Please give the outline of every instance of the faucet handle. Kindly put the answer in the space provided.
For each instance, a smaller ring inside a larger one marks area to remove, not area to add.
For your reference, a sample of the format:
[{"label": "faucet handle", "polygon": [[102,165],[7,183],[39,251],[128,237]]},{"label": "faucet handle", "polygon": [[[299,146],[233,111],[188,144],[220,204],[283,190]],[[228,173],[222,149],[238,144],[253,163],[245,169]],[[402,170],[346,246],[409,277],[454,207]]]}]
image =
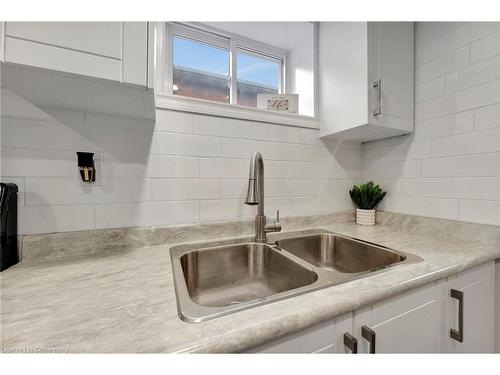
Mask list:
[{"label": "faucet handle", "polygon": [[282,228],[281,223],[279,222],[280,216],[279,214],[279,210],[277,210],[277,218],[271,222],[266,224],[264,229],[265,233],[274,232],[281,232]]}]

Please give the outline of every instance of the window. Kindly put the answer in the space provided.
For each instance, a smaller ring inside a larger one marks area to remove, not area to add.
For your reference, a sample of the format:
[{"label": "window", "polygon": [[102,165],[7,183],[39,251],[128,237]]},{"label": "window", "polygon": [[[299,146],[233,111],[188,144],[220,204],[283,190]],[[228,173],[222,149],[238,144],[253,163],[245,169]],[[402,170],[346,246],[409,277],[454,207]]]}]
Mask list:
[{"label": "window", "polygon": [[276,94],[279,92],[280,76],[280,61],[278,60],[267,58],[257,54],[238,51],[237,56],[237,104],[244,105],[253,107],[257,107],[257,94]]},{"label": "window", "polygon": [[167,67],[170,73],[167,77],[166,85],[172,95],[202,99],[251,107],[257,107],[257,94],[276,94],[284,92],[284,82],[283,73],[285,68],[286,54],[284,50],[255,41],[237,36],[208,27],[194,26],[176,23],[167,23]]},{"label": "window", "polygon": [[230,55],[229,50],[217,47],[211,45],[173,36],[173,48],[172,52],[173,58],[173,81],[172,90],[174,95],[178,95],[229,103],[230,99],[230,88],[228,84],[229,75]]}]

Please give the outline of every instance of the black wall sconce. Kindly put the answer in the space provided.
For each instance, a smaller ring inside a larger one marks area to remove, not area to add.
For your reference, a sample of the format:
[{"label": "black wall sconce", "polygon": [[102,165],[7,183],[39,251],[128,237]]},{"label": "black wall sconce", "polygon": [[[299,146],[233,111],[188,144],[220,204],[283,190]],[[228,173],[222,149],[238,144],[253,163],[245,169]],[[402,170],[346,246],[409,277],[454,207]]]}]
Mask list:
[{"label": "black wall sconce", "polygon": [[94,153],[86,152],[77,152],[78,165],[80,176],[83,182],[88,183],[94,183],[96,178],[96,174],[94,158]]}]

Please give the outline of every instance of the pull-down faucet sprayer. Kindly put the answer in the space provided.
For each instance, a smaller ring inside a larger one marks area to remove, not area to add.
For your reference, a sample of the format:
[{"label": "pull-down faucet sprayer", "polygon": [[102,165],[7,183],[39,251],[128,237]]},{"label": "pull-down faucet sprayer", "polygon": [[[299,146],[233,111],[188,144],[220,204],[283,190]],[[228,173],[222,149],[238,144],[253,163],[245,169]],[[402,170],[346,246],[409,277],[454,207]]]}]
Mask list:
[{"label": "pull-down faucet sprayer", "polygon": [[257,214],[255,218],[255,241],[261,243],[267,242],[266,233],[271,232],[277,232],[281,231],[281,225],[279,222],[279,209],[277,212],[277,219],[271,223],[266,224],[266,217],[264,213],[264,162],[260,152],[255,152],[252,156],[250,163],[249,178],[247,197],[245,203],[249,205],[258,205]]}]

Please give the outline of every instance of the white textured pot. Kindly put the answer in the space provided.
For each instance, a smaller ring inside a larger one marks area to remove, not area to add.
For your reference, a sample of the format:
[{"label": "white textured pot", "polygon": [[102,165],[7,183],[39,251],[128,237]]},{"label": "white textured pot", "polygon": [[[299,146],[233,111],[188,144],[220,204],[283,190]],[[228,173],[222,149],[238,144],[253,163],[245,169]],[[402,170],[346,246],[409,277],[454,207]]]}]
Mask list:
[{"label": "white textured pot", "polygon": [[356,209],[356,222],[357,224],[370,226],[371,225],[375,225],[376,219],[376,210],[374,209],[369,210],[361,209],[357,208],[359,209]]}]

